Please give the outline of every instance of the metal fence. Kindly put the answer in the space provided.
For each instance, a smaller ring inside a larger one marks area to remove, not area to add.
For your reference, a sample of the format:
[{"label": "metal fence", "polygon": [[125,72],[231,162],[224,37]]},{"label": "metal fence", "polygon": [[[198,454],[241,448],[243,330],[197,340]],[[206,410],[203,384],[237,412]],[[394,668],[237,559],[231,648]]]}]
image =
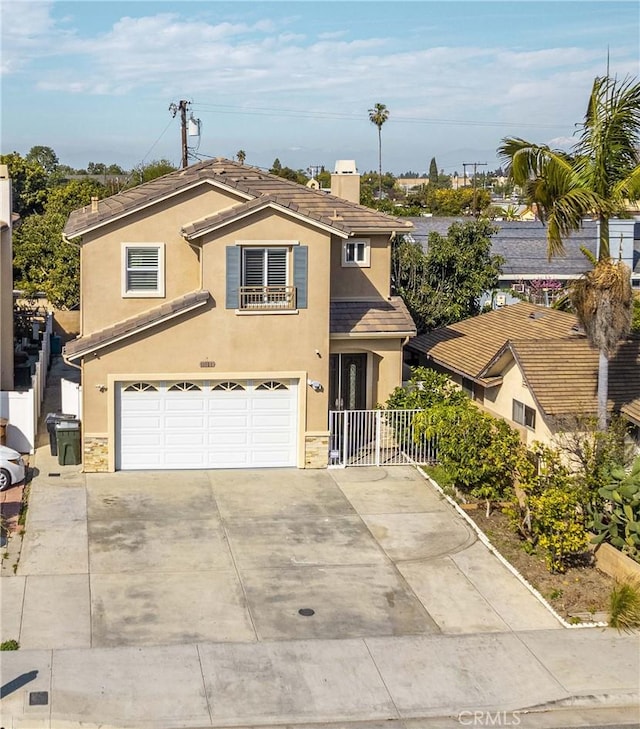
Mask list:
[{"label": "metal fence", "polygon": [[345,410],[329,412],[329,465],[338,467],[343,466],[379,466],[400,465],[414,462],[423,464],[436,462],[436,444],[434,439],[428,439],[416,433],[415,416],[422,411],[418,410]]}]

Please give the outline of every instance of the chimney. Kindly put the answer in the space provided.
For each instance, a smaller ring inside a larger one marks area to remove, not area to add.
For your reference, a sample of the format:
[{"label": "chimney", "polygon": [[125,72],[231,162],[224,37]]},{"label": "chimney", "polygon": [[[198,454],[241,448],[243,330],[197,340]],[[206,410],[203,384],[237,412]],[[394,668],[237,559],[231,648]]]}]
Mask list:
[{"label": "chimney", "polygon": [[95,196],[91,196],[91,213],[97,213],[98,211],[98,202],[99,198]]},{"label": "chimney", "polygon": [[335,164],[335,169],[331,176],[331,194],[351,202],[360,204],[360,176],[357,170],[355,160],[338,160]]}]

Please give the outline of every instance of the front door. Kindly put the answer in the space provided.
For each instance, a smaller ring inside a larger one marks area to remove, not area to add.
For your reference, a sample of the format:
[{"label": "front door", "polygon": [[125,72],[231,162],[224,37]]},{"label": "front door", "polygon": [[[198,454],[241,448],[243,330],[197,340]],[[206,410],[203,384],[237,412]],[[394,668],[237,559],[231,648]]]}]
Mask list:
[{"label": "front door", "polygon": [[366,410],[366,375],[367,353],[357,354],[332,354],[330,360],[330,382],[329,405],[332,410]]}]

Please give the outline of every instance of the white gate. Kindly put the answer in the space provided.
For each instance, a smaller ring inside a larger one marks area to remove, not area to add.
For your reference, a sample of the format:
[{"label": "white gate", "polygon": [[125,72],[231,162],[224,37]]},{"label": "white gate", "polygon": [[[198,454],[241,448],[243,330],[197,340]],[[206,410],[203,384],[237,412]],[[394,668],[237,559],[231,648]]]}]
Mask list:
[{"label": "white gate", "polygon": [[426,464],[435,462],[436,458],[435,440],[417,434],[414,424],[415,417],[422,410],[344,410],[329,412],[330,447],[329,458],[329,466],[339,467],[350,466],[377,466],[400,465],[410,463]]}]

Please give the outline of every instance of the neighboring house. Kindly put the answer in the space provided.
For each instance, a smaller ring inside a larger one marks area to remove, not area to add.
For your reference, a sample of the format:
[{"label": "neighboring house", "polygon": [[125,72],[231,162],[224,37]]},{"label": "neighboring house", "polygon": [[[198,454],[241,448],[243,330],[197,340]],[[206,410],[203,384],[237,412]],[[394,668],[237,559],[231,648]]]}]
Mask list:
[{"label": "neighboring house", "polygon": [[[493,221],[499,230],[492,236],[492,254],[502,256],[504,262],[499,280],[499,291],[493,302],[499,306],[511,304],[520,300],[520,296],[528,296],[533,303],[548,304],[572,281],[581,277],[592,266],[583,252],[583,248],[596,257],[598,252],[598,221],[585,220],[581,229],[568,236],[564,241],[565,253],[549,261],[547,251],[547,227],[540,222],[506,221]],[[614,219],[610,221],[610,240],[612,256],[621,258],[632,270],[632,287],[640,287],[640,221],[632,219],[621,220]],[[460,217],[423,218],[411,218],[415,228],[411,235],[427,249],[429,232],[434,231],[445,236],[452,222],[465,222],[470,218]]]},{"label": "neighboring house", "polygon": [[[415,364],[426,365],[449,375],[485,410],[506,420],[521,433],[524,442],[530,445],[534,440],[551,444],[554,434],[579,416],[595,415],[597,407],[598,352],[589,346],[573,315],[523,302],[519,302],[413,338],[407,346]],[[628,340],[621,343],[609,366],[609,408],[618,413],[635,398],[640,397],[640,340]]]},{"label": "neighboring house", "polygon": [[11,190],[11,182],[7,165],[0,165],[0,391],[14,390],[14,347],[13,302],[13,266],[12,233],[14,218],[12,211]]},{"label": "neighboring house", "polygon": [[[328,458],[328,410],[372,408],[401,383],[403,345],[416,329],[401,299],[390,296],[390,248],[392,235],[413,226],[335,195],[326,194],[226,159],[213,158],[73,211],[64,230],[65,237],[81,247],[81,336],[65,346],[64,359],[82,368],[84,470],[274,467],[326,467]],[[336,175],[336,189],[350,190],[356,202],[360,191],[352,175],[347,182]]]},{"label": "neighboring house", "polygon": [[[37,429],[48,371],[52,317],[46,312],[29,320],[30,330],[21,342],[16,342],[24,332],[15,325],[14,316],[13,271],[13,232],[21,217],[12,211],[11,179],[6,165],[0,165],[0,439],[6,440],[6,445],[23,453],[34,452]],[[16,356],[21,356],[21,364],[15,365]],[[16,347],[20,343],[20,352]]]},{"label": "neighboring house", "polygon": [[626,419],[630,425],[630,429],[629,434],[637,453],[640,453],[640,398],[638,398],[624,405],[621,410],[622,414]]}]

